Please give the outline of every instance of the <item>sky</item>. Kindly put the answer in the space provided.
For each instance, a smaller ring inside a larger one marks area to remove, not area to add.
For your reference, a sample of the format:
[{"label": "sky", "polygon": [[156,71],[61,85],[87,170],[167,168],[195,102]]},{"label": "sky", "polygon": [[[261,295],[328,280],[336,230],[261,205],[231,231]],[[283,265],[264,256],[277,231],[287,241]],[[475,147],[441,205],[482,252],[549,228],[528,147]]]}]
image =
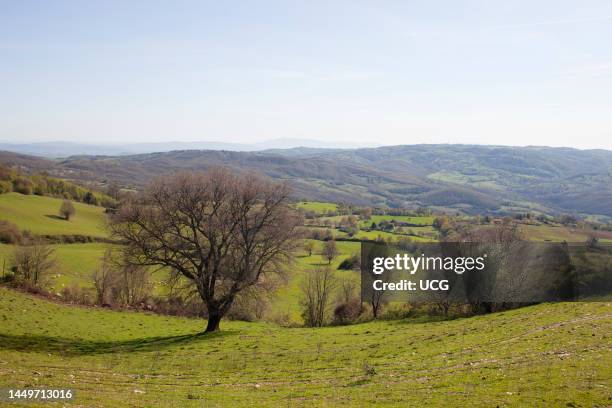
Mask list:
[{"label": "sky", "polygon": [[331,1],[163,1],[0,1],[0,141],[16,143],[58,141],[97,143],[130,143],[176,141],[211,141],[250,143],[278,138],[295,138],[364,145],[447,143],[559,146],[612,149],[612,1]]}]

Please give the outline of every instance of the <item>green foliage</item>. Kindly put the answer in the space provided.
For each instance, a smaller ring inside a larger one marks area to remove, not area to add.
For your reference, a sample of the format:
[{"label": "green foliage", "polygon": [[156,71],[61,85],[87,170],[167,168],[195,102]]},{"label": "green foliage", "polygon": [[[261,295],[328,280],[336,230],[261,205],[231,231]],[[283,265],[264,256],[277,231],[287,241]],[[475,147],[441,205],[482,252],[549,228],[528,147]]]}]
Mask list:
[{"label": "green foliage", "polygon": [[100,192],[95,192],[72,183],[61,179],[54,178],[44,174],[37,174],[29,176],[22,174],[15,170],[8,169],[0,164],[0,194],[7,193],[13,191],[21,194],[28,195],[33,194],[41,196],[49,196],[87,203],[93,205],[101,205],[107,207],[113,207],[117,204],[114,199]]}]

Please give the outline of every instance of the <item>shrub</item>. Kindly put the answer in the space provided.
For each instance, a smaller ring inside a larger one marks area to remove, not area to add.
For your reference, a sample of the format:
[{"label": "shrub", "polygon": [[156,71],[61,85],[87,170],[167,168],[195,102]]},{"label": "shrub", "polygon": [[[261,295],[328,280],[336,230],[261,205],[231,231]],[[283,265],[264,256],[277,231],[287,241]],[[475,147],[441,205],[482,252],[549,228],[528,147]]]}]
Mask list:
[{"label": "shrub", "polygon": [[8,193],[12,191],[12,187],[10,182],[8,181],[0,181],[0,194]]},{"label": "shrub", "polygon": [[345,324],[354,322],[360,315],[362,311],[362,305],[359,299],[353,299],[347,303],[343,303],[337,306],[334,310],[334,324]]},{"label": "shrub", "polygon": [[156,297],[152,299],[152,303],[151,310],[157,313],[166,315],[179,316],[197,317],[206,318],[205,307],[199,296],[191,296],[187,298],[180,296],[173,295],[166,297]]},{"label": "shrub", "polygon": [[106,304],[109,300],[110,293],[114,278],[114,271],[112,261],[112,254],[110,249],[107,249],[100,265],[94,272],[93,277],[94,287],[96,291],[96,302],[101,305]]},{"label": "shrub", "polygon": [[270,308],[269,296],[261,291],[247,289],[236,298],[226,316],[229,320],[255,321],[260,320],[264,317]]},{"label": "shrub", "polygon": [[22,239],[22,235],[20,230],[17,225],[9,221],[0,220],[0,242],[7,244],[16,244],[20,243]]},{"label": "shrub", "polygon": [[33,187],[32,183],[29,179],[22,177],[18,177],[13,180],[13,191],[26,195],[28,195],[32,194],[32,191]]},{"label": "shrub", "polygon": [[303,295],[301,302],[302,310],[302,316],[306,325],[310,327],[321,327],[325,325],[328,320],[328,310],[332,295],[338,283],[330,267],[320,267],[308,273],[301,287]]},{"label": "shrub", "polygon": [[88,191],[84,196],[83,198],[83,202],[92,205],[98,205],[98,200],[96,196],[90,191]]},{"label": "shrub", "polygon": [[360,258],[356,253],[348,258],[342,261],[338,267],[338,269],[345,270],[359,270],[360,268]]},{"label": "shrub", "polygon": [[146,300],[150,295],[152,288],[149,277],[149,273],[147,269],[143,267],[131,266],[124,266],[115,272],[110,291],[111,300],[114,304],[127,305],[133,306]]},{"label": "shrub", "polygon": [[41,286],[46,276],[56,268],[57,263],[55,257],[55,253],[53,248],[43,244],[38,240],[29,245],[16,247],[13,254],[12,261],[15,274],[18,281],[27,282],[35,286]]},{"label": "shrub", "polygon": [[61,296],[65,302],[85,305],[89,305],[93,304],[91,290],[81,287],[75,284],[63,288],[61,292]]}]

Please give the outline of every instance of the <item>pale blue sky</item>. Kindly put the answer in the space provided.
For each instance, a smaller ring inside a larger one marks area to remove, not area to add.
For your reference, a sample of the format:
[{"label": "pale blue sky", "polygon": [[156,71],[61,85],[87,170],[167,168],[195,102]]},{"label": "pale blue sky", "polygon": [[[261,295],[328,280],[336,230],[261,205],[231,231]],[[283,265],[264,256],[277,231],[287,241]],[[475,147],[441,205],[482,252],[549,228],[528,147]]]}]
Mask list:
[{"label": "pale blue sky", "polygon": [[65,140],[96,143],[200,141],[252,142],[275,138],[304,138],[367,144],[456,143],[565,146],[612,149],[612,1],[282,1],[212,2],[103,1],[0,1],[0,140],[14,142]]}]

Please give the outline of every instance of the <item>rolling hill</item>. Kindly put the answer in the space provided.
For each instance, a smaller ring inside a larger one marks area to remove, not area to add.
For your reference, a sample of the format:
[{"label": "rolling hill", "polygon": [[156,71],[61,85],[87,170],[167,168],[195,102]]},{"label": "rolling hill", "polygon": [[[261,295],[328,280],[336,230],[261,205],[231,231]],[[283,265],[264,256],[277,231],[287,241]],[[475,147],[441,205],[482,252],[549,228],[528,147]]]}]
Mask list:
[{"label": "rolling hill", "polygon": [[482,407],[505,406],[608,406],[611,359],[609,336],[612,325],[611,306],[606,303],[570,303],[544,304],[478,317],[437,322],[385,321],[318,329],[289,329],[262,323],[224,322],[224,331],[209,335],[200,335],[204,321],[131,312],[120,312],[61,305],[0,287],[0,386],[74,388],[76,397],[72,404],[91,407],[114,406],[337,406],[341,405]]},{"label": "rolling hill", "polygon": [[[566,213],[612,217],[612,152],[604,150],[579,150],[566,148],[451,145],[415,145],[354,149],[315,149],[303,148],[257,152],[190,150],[122,156],[75,156],[56,161],[47,161],[48,171],[65,177],[84,180],[95,180],[102,183],[112,180],[131,188],[141,188],[155,175],[182,170],[199,170],[218,165],[228,166],[238,171],[263,173],[273,178],[291,181],[297,198],[333,202],[343,201],[359,205],[369,205],[413,207],[424,206],[473,214],[478,213],[500,214],[525,211],[549,213]],[[9,153],[0,155],[0,162],[24,164],[24,155],[11,159]],[[33,158],[33,164],[42,167],[40,158]]]},{"label": "rolling hill", "polygon": [[38,235],[80,235],[96,237],[104,237],[108,235],[104,226],[105,221],[104,208],[76,202],[73,203],[76,213],[68,222],[57,215],[62,199],[32,195],[24,195],[17,193],[9,193],[0,195],[0,220],[6,220],[15,223],[20,229],[29,231]]}]

